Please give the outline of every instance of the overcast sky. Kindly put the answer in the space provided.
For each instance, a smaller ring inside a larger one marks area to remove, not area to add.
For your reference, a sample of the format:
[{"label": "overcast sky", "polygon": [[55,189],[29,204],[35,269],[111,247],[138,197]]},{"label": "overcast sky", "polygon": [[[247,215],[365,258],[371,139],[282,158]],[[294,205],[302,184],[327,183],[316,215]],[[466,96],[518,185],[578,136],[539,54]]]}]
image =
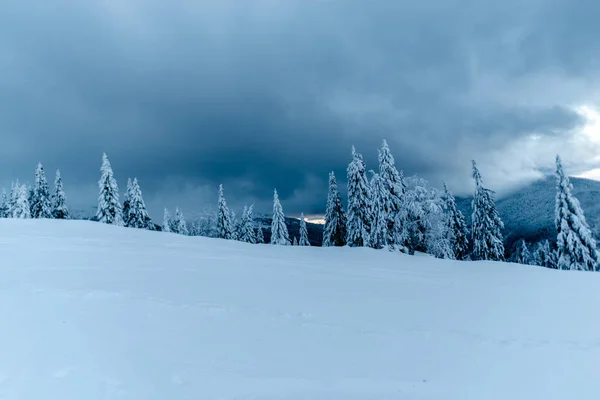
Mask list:
[{"label": "overcast sky", "polygon": [[469,160],[476,157],[487,185],[501,193],[542,175],[559,151],[572,175],[600,167],[600,120],[594,106],[599,104],[600,2],[589,0],[441,0],[435,1],[375,0],[100,0],[94,1],[50,0],[7,0],[0,7],[0,181],[9,184],[12,178],[31,182],[37,161],[43,161],[52,181],[54,170],[60,167],[71,203],[91,210],[95,203],[102,152],[107,152],[122,190],[128,177],[138,177],[154,219],[162,219],[162,207],[179,205],[189,214],[216,203],[217,185],[224,183],[228,202],[235,208],[254,201],[260,210],[269,211],[273,187],[278,189],[286,213],[320,213],[325,208],[327,172],[334,170],[342,183],[353,143],[371,168],[376,168],[377,149],[386,137],[399,167],[408,175],[419,174],[436,186],[446,179],[458,195],[471,189]]}]

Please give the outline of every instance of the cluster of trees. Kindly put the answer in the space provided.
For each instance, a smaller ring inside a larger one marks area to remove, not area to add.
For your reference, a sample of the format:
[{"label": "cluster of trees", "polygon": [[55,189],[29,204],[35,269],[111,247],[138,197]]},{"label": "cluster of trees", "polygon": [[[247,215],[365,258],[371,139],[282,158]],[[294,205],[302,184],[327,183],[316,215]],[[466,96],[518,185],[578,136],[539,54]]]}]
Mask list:
[{"label": "cluster of trees", "polygon": [[504,256],[501,232],[502,224],[496,212],[492,192],[483,187],[481,177],[474,161],[473,169],[477,187],[473,204],[474,233],[473,238],[475,245],[473,251],[469,253],[468,231],[464,216],[457,208],[454,197],[445,183],[443,193],[432,187],[423,179],[416,177],[405,179],[403,173],[396,168],[394,158],[385,140],[379,152],[379,172],[369,171],[370,180],[362,155],[352,148],[352,160],[347,168],[348,206],[344,209],[334,173],[330,173],[323,239],[323,246],[371,247],[377,249],[386,248],[412,254],[417,251],[431,254],[439,258],[464,260],[469,259],[502,260]]},{"label": "cluster of trees", "polygon": [[[347,168],[348,206],[344,208],[334,172],[330,173],[323,238],[323,246],[371,247],[407,253],[424,252],[439,258],[462,260],[482,260],[505,261],[505,251],[502,231],[504,226],[496,209],[493,191],[484,186],[482,177],[476,163],[472,160],[472,174],[475,184],[470,229],[446,183],[442,192],[432,187],[423,179],[416,177],[405,179],[402,171],[398,170],[388,145],[384,140],[378,155],[379,171],[369,171],[370,180],[362,155],[352,148],[352,159]],[[564,172],[560,158],[556,156],[557,188],[555,214],[557,241],[553,246],[546,240],[533,246],[522,241],[510,261],[558,269],[600,271],[600,254],[579,202],[572,194],[572,186]],[[206,227],[188,224],[178,207],[173,215],[165,208],[162,228],[154,224],[149,216],[137,178],[129,179],[123,205],[119,199],[119,189],[108,157],[104,153],[100,172],[98,205],[96,219],[103,223],[148,230],[160,230],[186,235],[206,234]],[[43,167],[40,162],[35,171],[34,186],[21,185],[18,181],[13,184],[9,195],[3,189],[0,199],[0,218],[46,218],[71,219],[60,172],[56,171],[54,190],[50,191]],[[240,219],[228,208],[222,184],[218,193],[217,211],[211,224],[211,236],[250,243],[265,243],[263,228],[256,224],[253,205],[244,208]],[[304,214],[300,218],[299,237],[290,238],[278,192],[274,190],[270,243],[276,245],[289,245],[310,246]]]},{"label": "cluster of trees", "polygon": [[33,186],[29,187],[16,181],[12,183],[9,195],[4,188],[0,197],[0,218],[19,218],[23,219],[32,218],[45,218],[66,219],[70,218],[70,214],[66,199],[61,176],[57,169],[54,184],[54,189],[51,193],[46,177],[43,166],[40,162],[35,170],[34,182]]}]

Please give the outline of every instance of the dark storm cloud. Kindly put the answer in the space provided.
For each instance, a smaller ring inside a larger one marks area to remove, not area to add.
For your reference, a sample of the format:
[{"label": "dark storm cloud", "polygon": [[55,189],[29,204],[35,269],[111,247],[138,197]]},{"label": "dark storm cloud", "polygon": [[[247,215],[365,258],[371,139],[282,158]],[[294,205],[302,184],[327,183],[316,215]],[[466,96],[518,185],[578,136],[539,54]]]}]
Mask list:
[{"label": "dark storm cloud", "polygon": [[[583,2],[519,0],[501,2],[465,0],[412,2],[395,0],[376,1],[175,1],[107,0],[93,3],[54,0],[47,2],[21,1],[3,5],[0,17],[0,129],[3,139],[0,163],[4,180],[26,176],[39,160],[63,170],[72,186],[86,187],[97,178],[101,152],[107,151],[123,187],[125,177],[137,175],[156,204],[180,201],[168,198],[195,194],[193,187],[216,191],[217,183],[226,183],[231,202],[269,201],[276,186],[290,213],[322,211],[328,171],[335,170],[342,180],[352,143],[364,154],[370,168],[375,167],[376,151],[383,137],[388,139],[401,168],[437,181],[453,172],[468,179],[468,158],[486,154],[534,133],[560,138],[583,121],[572,109],[573,101],[585,101],[595,94],[584,90],[562,97],[565,91],[552,88],[558,79],[594,78],[598,50],[595,38],[600,30],[592,17],[600,8],[593,2]],[[519,92],[535,79],[538,86],[521,96]],[[197,196],[188,207],[212,197]]]}]

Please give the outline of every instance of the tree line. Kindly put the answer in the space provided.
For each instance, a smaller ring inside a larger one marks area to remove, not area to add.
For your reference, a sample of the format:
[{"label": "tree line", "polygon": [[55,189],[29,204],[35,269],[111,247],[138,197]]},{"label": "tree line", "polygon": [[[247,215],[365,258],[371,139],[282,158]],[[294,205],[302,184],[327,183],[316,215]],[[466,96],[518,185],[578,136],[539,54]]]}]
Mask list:
[{"label": "tree line", "polygon": [[[476,162],[472,160],[472,174],[475,184],[472,206],[471,227],[467,226],[464,215],[457,207],[453,194],[444,182],[442,193],[418,176],[407,178],[396,168],[394,158],[385,139],[378,153],[378,171],[367,171],[362,155],[352,148],[352,159],[347,168],[347,207],[344,207],[334,172],[330,172],[322,246],[368,247],[412,254],[422,252],[444,259],[505,261],[503,230],[504,226],[495,206],[494,192],[485,186]],[[216,213],[205,227],[187,223],[181,210],[177,207],[173,215],[165,207],[162,226],[156,225],[149,216],[137,178],[128,179],[124,200],[120,202],[118,185],[107,155],[103,154],[100,172],[98,206],[95,219],[102,223],[134,228],[170,232],[186,235],[204,235],[250,243],[265,243],[263,228],[256,223],[253,205],[245,206],[240,219],[228,208],[222,184],[219,188]],[[579,203],[572,193],[572,186],[564,172],[560,158],[556,156],[556,191],[555,222],[558,240],[552,246],[547,240],[537,244],[532,251],[523,240],[510,261],[557,269],[595,271],[600,269],[599,255],[596,244]],[[0,218],[46,218],[71,219],[60,171],[56,171],[54,190],[50,191],[43,167],[40,162],[35,171],[35,180],[32,187],[13,182],[9,196],[4,189],[0,198]],[[307,225],[303,213],[299,222],[299,237],[290,238],[282,206],[275,188],[273,198],[270,244],[309,246]]]}]

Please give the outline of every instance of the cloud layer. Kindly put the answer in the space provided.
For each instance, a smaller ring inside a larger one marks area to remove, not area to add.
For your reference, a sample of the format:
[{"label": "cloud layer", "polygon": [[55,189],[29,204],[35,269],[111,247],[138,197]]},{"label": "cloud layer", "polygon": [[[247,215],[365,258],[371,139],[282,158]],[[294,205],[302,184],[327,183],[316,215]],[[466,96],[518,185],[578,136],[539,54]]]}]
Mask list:
[{"label": "cloud layer", "polygon": [[469,160],[477,157],[488,184],[501,191],[538,176],[560,150],[575,172],[594,167],[593,155],[600,147],[579,133],[588,120],[576,107],[600,103],[597,80],[600,28],[593,17],[600,9],[595,2],[519,0],[375,1],[236,0],[208,1],[105,0],[91,3],[56,0],[41,3],[27,0],[3,5],[0,20],[0,180],[29,179],[39,159],[50,169],[60,167],[74,203],[92,206],[102,151],[108,152],[121,185],[130,177],[138,176],[156,219],[164,205],[180,205],[191,212],[215,202],[217,184],[225,183],[229,201],[235,208],[252,201],[267,212],[273,188],[277,188],[288,213],[320,213],[324,207],[327,173],[334,169],[342,181],[353,143],[363,153],[370,168],[376,168],[376,150],[386,137],[400,166],[409,175],[417,172],[436,185],[446,179],[459,193],[470,189]]}]

